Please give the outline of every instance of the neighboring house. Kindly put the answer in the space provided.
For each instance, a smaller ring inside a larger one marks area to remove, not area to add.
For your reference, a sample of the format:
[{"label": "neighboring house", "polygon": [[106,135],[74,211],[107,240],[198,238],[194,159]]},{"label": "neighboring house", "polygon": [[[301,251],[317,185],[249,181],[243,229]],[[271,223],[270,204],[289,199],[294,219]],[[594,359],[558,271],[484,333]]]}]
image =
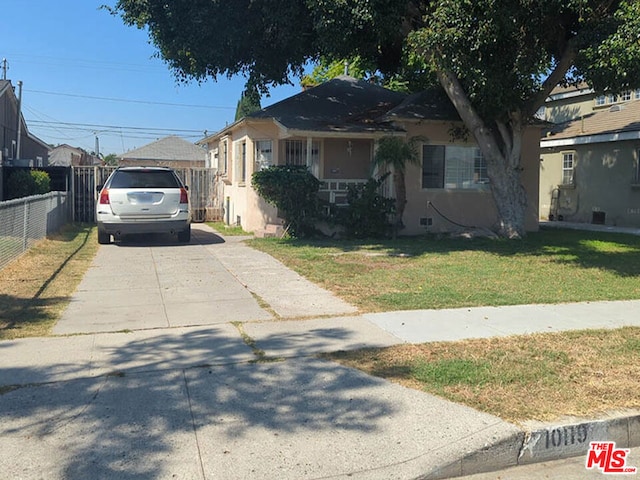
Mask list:
[{"label": "neighboring house", "polygon": [[577,87],[560,88],[553,91],[545,106],[545,120],[556,124],[541,139],[540,214],[542,219],[636,227],[640,227],[640,90],[626,92],[621,95],[597,95],[584,84]]},{"label": "neighboring house", "polygon": [[52,149],[49,153],[49,159],[48,164],[51,166],[86,166],[101,165],[102,163],[100,159],[96,156],[87,152],[83,149],[70,146],[66,144],[61,144]]},{"label": "neighboring house", "polygon": [[[0,165],[35,167],[42,167],[47,165],[47,161],[49,146],[44,142],[29,132],[22,114],[18,115],[18,102],[13,86],[9,80],[0,80]],[[20,140],[18,143],[18,130],[20,131]],[[18,128],[18,117],[19,115],[20,127]]]},{"label": "neighboring house", "polygon": [[[459,230],[463,226],[493,228],[497,221],[496,207],[489,188],[485,161],[473,141],[452,140],[452,128],[463,126],[457,113],[447,98],[437,90],[409,96],[346,76],[341,76],[249,115],[198,142],[207,146],[212,159],[217,160],[218,175],[224,183],[225,222],[241,225],[246,231],[259,232],[271,224],[280,224],[276,209],[258,196],[251,185],[251,177],[254,171],[269,165],[306,165],[321,182],[320,197],[324,200],[339,205],[345,203],[348,185],[366,182],[370,177],[383,172],[374,171],[373,160],[379,138],[392,135],[408,138],[419,136],[424,139],[420,146],[421,164],[408,166],[406,175],[407,203],[404,216],[405,229],[400,233],[413,234]],[[529,198],[526,226],[529,231],[538,229],[539,128],[533,127],[526,132],[523,153],[523,182]],[[386,196],[393,197],[392,183],[389,179]]]},{"label": "neighboring house", "polygon": [[163,166],[175,168],[206,167],[208,157],[207,152],[203,147],[196,145],[176,136],[169,136],[151,143],[147,145],[122,154],[118,156],[118,164],[121,166]]}]

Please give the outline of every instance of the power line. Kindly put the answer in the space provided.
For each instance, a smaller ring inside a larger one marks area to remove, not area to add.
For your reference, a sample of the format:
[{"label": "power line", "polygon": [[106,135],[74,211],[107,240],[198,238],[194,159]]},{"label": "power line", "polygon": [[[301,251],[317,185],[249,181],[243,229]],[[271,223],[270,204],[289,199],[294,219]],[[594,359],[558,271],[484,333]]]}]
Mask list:
[{"label": "power line", "polygon": [[183,104],[163,102],[148,101],[117,98],[107,97],[103,97],[55,92],[37,90],[25,90],[26,92],[50,95],[71,97],[107,101],[153,105],[172,106],[179,107],[212,109],[225,110],[235,110],[235,107],[191,104]]},{"label": "power line", "polygon": [[59,126],[59,128],[76,129],[80,128],[97,129],[107,129],[128,130],[141,131],[164,132],[197,133],[202,134],[204,130],[194,129],[175,129],[148,127],[126,126],[113,125],[91,124],[56,121],[34,120],[27,120],[27,124],[37,126],[45,126],[50,125],[55,126]]}]

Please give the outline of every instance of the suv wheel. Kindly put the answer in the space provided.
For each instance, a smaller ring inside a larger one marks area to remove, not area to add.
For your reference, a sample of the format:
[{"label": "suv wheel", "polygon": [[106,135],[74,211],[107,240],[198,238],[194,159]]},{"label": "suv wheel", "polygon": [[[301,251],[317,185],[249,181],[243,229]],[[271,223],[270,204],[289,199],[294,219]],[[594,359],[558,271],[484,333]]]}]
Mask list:
[{"label": "suv wheel", "polygon": [[110,244],[110,234],[104,231],[100,230],[98,230],[98,243],[102,245],[105,244]]},{"label": "suv wheel", "polygon": [[187,228],[182,231],[178,232],[178,241],[182,243],[186,243],[190,242],[191,236],[191,228],[190,224]]}]

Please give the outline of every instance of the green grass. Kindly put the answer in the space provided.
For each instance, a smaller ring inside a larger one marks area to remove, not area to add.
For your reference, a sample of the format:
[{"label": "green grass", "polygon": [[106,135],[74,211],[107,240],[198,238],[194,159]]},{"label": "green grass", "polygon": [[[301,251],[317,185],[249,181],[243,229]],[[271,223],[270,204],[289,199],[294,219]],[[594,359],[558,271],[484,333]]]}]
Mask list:
[{"label": "green grass", "polygon": [[227,236],[247,236],[252,234],[245,231],[239,226],[231,226],[227,225],[223,222],[207,222],[207,226],[208,225],[222,235]]},{"label": "green grass", "polygon": [[406,344],[385,348],[333,353],[324,356],[344,364],[407,386],[441,396],[455,402],[462,403],[516,423],[532,420],[547,421],[563,416],[592,417],[608,412],[640,408],[640,383],[636,381],[640,373],[640,327],[627,327],[613,330],[594,330],[517,336],[415,345]]},{"label": "green grass", "polygon": [[323,286],[365,311],[375,311],[509,305],[633,299],[640,299],[640,237],[630,235],[568,230],[543,230],[518,241],[483,239],[458,239],[431,237],[402,238],[395,241],[363,242],[327,240],[309,241],[290,239],[253,239],[248,244],[274,256],[310,280]]}]

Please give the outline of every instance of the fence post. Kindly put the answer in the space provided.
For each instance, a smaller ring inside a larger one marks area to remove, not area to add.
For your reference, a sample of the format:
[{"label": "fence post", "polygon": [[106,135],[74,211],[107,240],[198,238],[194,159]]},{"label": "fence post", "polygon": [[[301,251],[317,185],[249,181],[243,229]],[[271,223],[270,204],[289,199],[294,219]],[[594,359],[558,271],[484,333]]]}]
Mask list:
[{"label": "fence post", "polygon": [[23,252],[27,250],[28,244],[28,214],[29,204],[28,200],[24,200],[23,223]]}]

